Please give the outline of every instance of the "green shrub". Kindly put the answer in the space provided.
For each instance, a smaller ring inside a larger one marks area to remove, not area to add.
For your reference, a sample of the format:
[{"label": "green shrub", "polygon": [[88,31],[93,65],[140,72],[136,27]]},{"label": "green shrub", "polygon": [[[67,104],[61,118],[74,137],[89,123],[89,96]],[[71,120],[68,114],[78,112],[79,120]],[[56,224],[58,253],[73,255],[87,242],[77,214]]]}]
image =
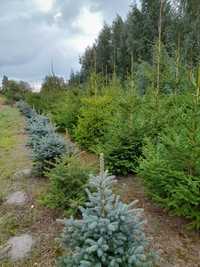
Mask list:
[{"label": "green shrub", "polygon": [[31,146],[33,153],[33,160],[35,164],[35,171],[37,171],[37,174],[43,174],[47,167],[51,166],[51,162],[55,162],[56,158],[61,157],[64,153],[71,154],[73,149],[73,145],[69,142],[67,143],[60,135],[56,134],[54,126],[50,123],[49,119],[45,116],[37,114],[37,113],[32,111],[26,103],[20,102],[18,105],[21,111],[28,116],[26,129],[29,134],[29,139],[27,144]]},{"label": "green shrub", "polygon": [[117,134],[112,140],[110,146],[107,146],[106,157],[107,166],[111,172],[112,171],[114,174],[121,175],[125,175],[133,173],[135,173],[138,166],[138,161],[142,153],[142,141],[141,136],[138,135],[136,131],[130,132],[126,129],[120,130]]},{"label": "green shrub", "polygon": [[9,104],[13,104],[16,101],[20,101],[18,100],[24,99],[25,93],[27,91],[22,85],[20,82],[17,82],[13,80],[8,80],[6,87],[5,89],[4,87],[3,94],[5,95],[7,103]]},{"label": "green shrub", "polygon": [[53,208],[59,208],[67,210],[68,214],[72,213],[76,213],[79,206],[84,203],[85,199],[85,186],[88,180],[88,178],[91,172],[91,168],[82,163],[80,159],[76,156],[66,156],[57,162],[52,169],[47,172],[46,175],[50,180],[50,190],[46,197],[44,198],[44,202],[48,207]]},{"label": "green shrub", "polygon": [[139,169],[139,173],[144,179],[150,191],[153,198],[164,206],[172,210],[178,215],[180,215],[192,220],[191,226],[200,229],[200,193],[200,149],[200,128],[199,105],[194,105],[192,99],[193,97],[188,95],[189,101],[185,102],[181,108],[177,106],[178,111],[176,114],[177,116],[173,123],[173,127],[166,127],[160,134],[159,141],[155,143],[148,141],[146,146],[144,148],[144,157],[141,161]]},{"label": "green shrub", "polygon": [[69,133],[73,135],[74,131],[75,128],[77,124],[80,107],[81,105],[80,100],[80,96],[74,92],[72,91],[68,91],[64,93],[58,98],[57,98],[55,103],[53,107],[49,111],[52,119],[59,129],[59,130],[63,130],[67,129]]},{"label": "green shrub", "polygon": [[65,153],[70,153],[72,148],[70,144],[67,146],[65,140],[57,134],[55,133],[50,133],[39,139],[37,143],[33,145],[33,159],[36,164],[35,165],[36,169],[41,173],[43,173],[47,167],[51,166],[50,162],[51,163],[54,162],[56,158],[60,157]]},{"label": "green shrub", "polygon": [[[142,96],[138,95],[136,88],[132,84],[132,87],[129,86],[121,95],[117,101],[117,111],[115,112],[113,121],[108,130],[108,133],[105,139],[106,141],[103,147],[103,152],[104,150],[107,165],[110,171],[115,174],[120,175],[126,175],[131,173],[135,173],[138,166],[138,162],[142,154],[143,141],[145,137],[149,137],[153,142],[157,142],[159,134],[167,125],[171,128],[177,115],[176,106],[180,105],[182,101],[175,101],[174,96],[159,95],[159,99],[156,99],[155,92],[150,90],[149,92]],[[177,95],[176,98],[180,98]]]},{"label": "green shrub", "polygon": [[138,160],[141,155],[142,151],[142,145],[144,134],[143,130],[143,126],[140,120],[140,105],[141,99],[133,92],[124,92],[119,101],[118,99],[118,109],[115,114],[115,118],[113,123],[110,127],[106,138],[106,142],[104,146],[104,150],[107,166],[112,173],[119,175],[126,175],[132,173],[134,173],[138,164]]},{"label": "green shrub", "polygon": [[88,98],[85,98],[82,100],[83,104],[82,108],[81,108],[77,126],[75,130],[75,139],[82,147],[86,148],[91,151],[97,151],[98,146],[105,143],[106,134],[110,125],[112,124],[113,116],[114,109],[112,105],[112,96],[96,96]]},{"label": "green shrub", "polygon": [[76,90],[71,89],[69,90],[64,90],[54,91],[56,90],[43,91],[39,93],[29,93],[26,98],[28,103],[32,106],[39,112],[44,114],[48,114],[52,121],[55,123],[59,130],[63,130],[67,129],[72,134],[77,122],[80,106],[80,92]]},{"label": "green shrub", "polygon": [[27,123],[26,130],[27,130],[29,134],[28,145],[32,147],[34,147],[38,144],[40,143],[41,138],[45,137],[47,135],[54,134],[55,130],[56,130],[54,126],[50,123],[48,118],[42,115],[37,114],[28,120]]},{"label": "green shrub", "polygon": [[35,92],[27,92],[25,96],[25,101],[30,107],[34,107],[35,110],[39,113],[44,113],[44,111],[46,108],[46,103],[45,99],[42,98],[41,93]]},{"label": "green shrub", "polygon": [[34,111],[27,103],[22,100],[21,100],[17,102],[16,105],[19,110],[23,113],[25,117],[30,118],[31,118],[36,115],[35,109]]}]

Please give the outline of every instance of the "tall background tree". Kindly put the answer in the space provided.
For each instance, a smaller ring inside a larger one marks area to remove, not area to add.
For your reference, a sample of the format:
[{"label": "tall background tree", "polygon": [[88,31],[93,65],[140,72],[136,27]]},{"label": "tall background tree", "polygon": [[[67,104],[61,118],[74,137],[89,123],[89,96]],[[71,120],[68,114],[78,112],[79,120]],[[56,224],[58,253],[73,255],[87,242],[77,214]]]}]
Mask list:
[{"label": "tall background tree", "polygon": [[[118,14],[111,25],[104,24],[103,28],[93,46],[87,48],[80,60],[81,67],[80,76],[80,81],[83,82],[89,77],[92,71],[96,73],[100,73],[107,78],[112,78],[113,71],[122,80],[126,80],[130,73],[137,72],[138,66],[142,61],[154,66],[155,62],[155,45],[159,43],[164,50],[167,56],[174,59],[176,67],[175,71],[177,82],[180,71],[179,68],[180,64],[185,65],[190,70],[199,65],[200,55],[200,1],[194,0],[141,0],[139,4],[133,4],[125,20],[123,20]],[[162,4],[161,30],[159,35],[159,27],[161,4]],[[159,70],[162,72],[162,68]]]}]

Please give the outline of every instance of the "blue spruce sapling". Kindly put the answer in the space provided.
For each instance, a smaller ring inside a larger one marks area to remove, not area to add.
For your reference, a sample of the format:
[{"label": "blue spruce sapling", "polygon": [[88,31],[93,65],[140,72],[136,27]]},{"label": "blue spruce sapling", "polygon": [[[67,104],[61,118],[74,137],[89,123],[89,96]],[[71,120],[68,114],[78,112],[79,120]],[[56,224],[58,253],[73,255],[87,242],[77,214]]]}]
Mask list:
[{"label": "blue spruce sapling", "polygon": [[102,154],[100,160],[100,172],[99,176],[91,177],[89,184],[91,191],[87,189],[88,201],[85,208],[81,206],[82,220],[76,220],[72,218],[69,220],[65,220],[65,226],[63,234],[63,243],[66,248],[71,249],[71,253],[61,258],[59,262],[59,267],[74,267],[78,266],[83,267],[138,267],[153,266],[154,259],[153,254],[149,252],[148,242],[145,236],[143,227],[144,221],[141,217],[142,209],[133,208],[137,201],[130,204],[126,204],[121,201],[118,196],[114,195],[112,191],[112,186],[115,181],[114,177],[108,175],[107,171],[104,171],[104,162]]}]

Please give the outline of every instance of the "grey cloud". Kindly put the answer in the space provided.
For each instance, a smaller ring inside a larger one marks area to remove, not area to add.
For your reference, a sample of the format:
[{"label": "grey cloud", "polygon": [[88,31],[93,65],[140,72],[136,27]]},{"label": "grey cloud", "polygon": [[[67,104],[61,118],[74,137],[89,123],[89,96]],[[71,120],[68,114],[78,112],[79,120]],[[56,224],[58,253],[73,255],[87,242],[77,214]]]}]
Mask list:
[{"label": "grey cloud", "polygon": [[[33,0],[0,0],[0,76],[6,74],[10,77],[31,81],[40,81],[45,75],[49,73],[51,60],[53,60],[55,68],[55,72],[59,75],[68,77],[71,68],[78,69],[79,67],[78,61],[79,53],[74,49],[64,50],[63,43],[67,43],[71,39],[80,34],[80,29],[73,26],[73,23],[82,11],[84,7],[89,7],[92,12],[101,12],[105,21],[111,22],[117,13],[123,16],[127,13],[128,8],[132,1],[128,0],[72,0],[56,0],[52,10],[45,13],[34,7]],[[55,19],[55,14],[62,14],[62,16]]]},{"label": "grey cloud", "polygon": [[95,3],[93,5],[94,10],[102,10],[102,11],[104,14],[105,20],[109,22],[112,22],[113,18],[118,14],[124,17],[126,16],[128,8],[133,2],[133,0],[118,0],[114,1],[102,0],[96,0],[91,2]]},{"label": "grey cloud", "polygon": [[119,14],[123,17],[125,17],[127,13],[129,6],[135,1],[133,0],[76,0],[76,2],[72,1],[69,1],[57,0],[56,4],[57,8],[61,10],[64,18],[63,22],[67,22],[71,21],[80,13],[82,8],[86,6],[86,7],[90,7],[90,10],[94,12],[98,11],[102,12],[105,21],[109,22],[108,23],[112,22],[113,18],[118,14]]}]

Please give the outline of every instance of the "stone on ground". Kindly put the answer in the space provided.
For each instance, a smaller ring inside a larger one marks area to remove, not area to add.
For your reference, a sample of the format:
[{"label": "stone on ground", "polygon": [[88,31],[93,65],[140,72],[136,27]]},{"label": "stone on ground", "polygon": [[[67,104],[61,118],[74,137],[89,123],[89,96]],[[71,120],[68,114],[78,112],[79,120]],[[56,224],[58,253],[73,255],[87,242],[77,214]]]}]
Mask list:
[{"label": "stone on ground", "polygon": [[20,170],[15,173],[13,177],[14,179],[27,178],[31,177],[32,173],[32,170],[30,169],[22,169],[24,170]]},{"label": "stone on ground", "polygon": [[26,194],[27,193],[25,193],[21,191],[17,191],[17,192],[12,193],[7,197],[6,204],[15,205],[22,205],[26,203],[28,198]]},{"label": "stone on ground", "polygon": [[7,244],[5,247],[0,247],[0,260],[2,260],[8,257],[8,253],[11,248],[11,246]]},{"label": "stone on ground", "polygon": [[28,256],[34,244],[34,241],[31,235],[27,234],[23,234],[23,235],[10,238],[8,242],[8,246],[10,246],[10,250],[8,252],[8,257],[13,261],[21,260],[22,259]]}]

